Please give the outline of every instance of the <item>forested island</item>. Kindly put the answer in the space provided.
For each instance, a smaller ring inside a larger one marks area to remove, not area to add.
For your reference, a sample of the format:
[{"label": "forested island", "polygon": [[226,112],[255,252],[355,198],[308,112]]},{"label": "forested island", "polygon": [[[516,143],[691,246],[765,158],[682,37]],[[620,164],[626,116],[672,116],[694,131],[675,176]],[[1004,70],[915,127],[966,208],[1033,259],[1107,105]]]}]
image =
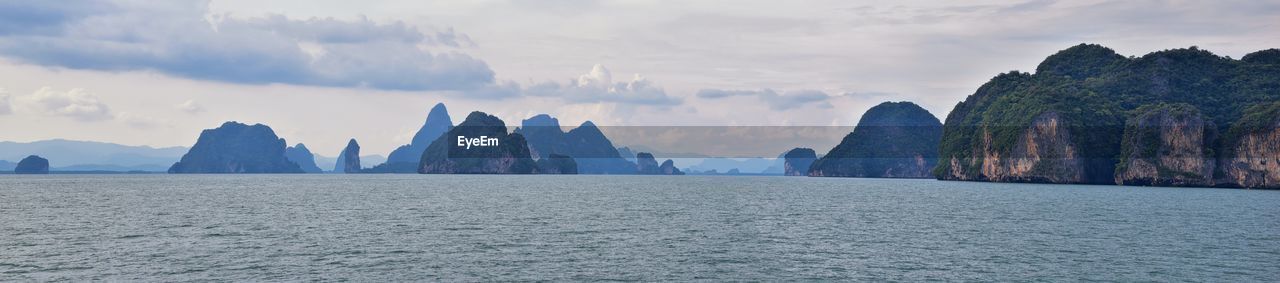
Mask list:
[{"label": "forested island", "polygon": [[1034,74],[1015,71],[997,75],[954,108],[947,117],[939,150],[942,161],[933,171],[940,180],[1016,182],[1280,188],[1280,131],[1276,130],[1280,117],[1280,50],[1270,49],[1251,53],[1238,60],[1220,56],[1195,47],[1154,52],[1140,57],[1124,57],[1101,45],[1080,44],[1048,57],[1037,67]]}]

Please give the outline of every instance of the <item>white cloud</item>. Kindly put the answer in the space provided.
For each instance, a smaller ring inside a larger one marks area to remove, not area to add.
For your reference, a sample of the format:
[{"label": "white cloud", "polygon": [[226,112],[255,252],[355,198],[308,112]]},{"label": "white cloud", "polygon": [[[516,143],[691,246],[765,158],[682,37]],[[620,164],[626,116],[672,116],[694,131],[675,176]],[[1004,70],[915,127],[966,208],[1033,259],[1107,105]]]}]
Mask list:
[{"label": "white cloud", "polygon": [[533,85],[525,89],[525,93],[531,96],[559,97],[570,103],[590,103],[607,102],[629,104],[665,106],[679,105],[683,102],[681,99],[669,96],[661,87],[656,86],[639,74],[634,74],[629,81],[621,81],[615,82],[610,71],[602,65],[596,64],[591,71],[563,85],[553,82],[546,82]]},{"label": "white cloud", "polygon": [[68,91],[57,91],[50,87],[44,87],[27,96],[21,96],[16,99],[26,108],[39,113],[73,118],[80,121],[98,121],[112,119],[110,108],[94,94],[79,88],[72,89]]},{"label": "white cloud", "polygon": [[204,107],[193,100],[188,100],[176,106],[179,110],[191,114],[199,113],[205,111]]}]

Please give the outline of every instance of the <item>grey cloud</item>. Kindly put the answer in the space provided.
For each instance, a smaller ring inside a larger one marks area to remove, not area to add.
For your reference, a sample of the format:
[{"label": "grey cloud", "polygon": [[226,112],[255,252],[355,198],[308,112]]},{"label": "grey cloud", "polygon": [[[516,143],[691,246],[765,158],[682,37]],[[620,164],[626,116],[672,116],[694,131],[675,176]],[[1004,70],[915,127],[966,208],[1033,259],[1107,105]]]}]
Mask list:
[{"label": "grey cloud", "polygon": [[0,5],[0,36],[41,34],[50,35],[61,33],[64,24],[90,15],[109,12],[115,9],[114,4],[93,0],[41,1],[1,0]]},{"label": "grey cloud", "polygon": [[414,27],[398,21],[386,24],[380,24],[363,17],[353,21],[347,21],[330,18],[312,18],[304,20],[293,20],[281,15],[268,15],[263,17],[240,20],[225,20],[220,23],[220,28],[235,25],[251,29],[257,29],[274,31],[281,35],[301,40],[325,43],[358,43],[374,41],[390,41],[406,43],[416,43],[425,40],[427,36]]},{"label": "grey cloud", "polygon": [[402,90],[465,90],[481,88],[494,83],[494,73],[485,62],[462,53],[428,51],[423,46],[437,45],[462,46],[470,40],[450,30],[444,33],[429,34],[400,22],[378,23],[365,19],[346,21],[328,18],[320,19],[295,20],[276,15],[245,19],[216,15],[206,19],[208,4],[202,1],[174,1],[151,3],[89,1],[107,8],[86,11],[47,9],[34,5],[4,4],[12,8],[26,9],[18,12],[43,11],[49,19],[25,20],[27,26],[43,25],[44,29],[58,31],[39,34],[0,33],[0,55],[32,64],[80,69],[112,71],[150,70],[187,78],[250,84],[282,83],[286,84]]}]

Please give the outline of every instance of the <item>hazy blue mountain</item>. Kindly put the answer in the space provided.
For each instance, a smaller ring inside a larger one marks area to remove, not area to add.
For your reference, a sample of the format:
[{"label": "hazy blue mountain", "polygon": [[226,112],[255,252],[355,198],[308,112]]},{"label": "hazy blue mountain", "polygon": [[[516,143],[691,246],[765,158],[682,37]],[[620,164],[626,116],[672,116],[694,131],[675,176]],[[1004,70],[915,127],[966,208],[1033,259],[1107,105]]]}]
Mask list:
[{"label": "hazy blue mountain", "polygon": [[100,142],[55,139],[31,142],[0,142],[0,160],[17,161],[29,155],[38,155],[50,160],[51,167],[55,168],[76,165],[87,165],[91,164],[130,167],[166,168],[181,157],[189,149],[185,147],[171,147],[157,148],[146,146],[131,146]]},{"label": "hazy blue mountain", "polygon": [[[433,141],[452,128],[453,124],[445,106],[442,102],[431,108],[423,125],[415,134],[410,144],[400,146],[394,150],[387,156],[386,161],[387,165],[380,166],[387,169],[388,173],[414,173],[423,153],[426,149]],[[383,162],[374,163],[373,160],[364,159],[365,164],[379,164]],[[398,170],[394,168],[402,168]]]},{"label": "hazy blue mountain", "polygon": [[321,173],[324,171],[316,165],[314,154],[302,143],[299,143],[294,146],[286,148],[285,155],[291,161],[299,165],[302,170],[308,173]]},{"label": "hazy blue mountain", "polygon": [[6,160],[0,160],[0,171],[11,171],[16,167],[16,163],[13,163]]},{"label": "hazy blue mountain", "polygon": [[719,172],[725,172],[731,169],[737,169],[742,172],[755,173],[763,173],[776,163],[776,159],[756,158],[704,158],[699,163],[687,167],[691,170],[700,171],[706,171],[715,170]]},{"label": "hazy blue mountain", "polygon": [[35,155],[31,155],[19,161],[14,170],[15,174],[49,174],[49,160]]},{"label": "hazy blue mountain", "polygon": [[785,174],[785,156],[790,150],[781,153],[777,158],[773,159],[771,165],[762,172],[762,174],[781,175]]},{"label": "hazy blue mountain", "polygon": [[626,160],[619,154],[619,150],[613,144],[592,122],[586,121],[578,127],[567,132],[563,131],[557,119],[545,114],[541,114],[522,121],[521,127],[516,129],[515,133],[521,134],[528,143],[532,154],[542,159],[552,154],[559,154],[571,157],[577,162],[579,174],[635,174],[635,164]]},{"label": "hazy blue mountain", "polygon": [[633,151],[628,147],[618,147],[617,150],[620,156],[628,161],[633,162],[635,162],[635,159],[636,153]]},{"label": "hazy blue mountain", "polygon": [[260,124],[248,125],[236,122],[227,122],[215,129],[203,130],[197,141],[186,154],[169,168],[168,173],[304,173],[297,164],[288,160],[284,154],[286,147],[285,140],[278,137],[270,127]]},{"label": "hazy blue mountain", "polygon": [[56,167],[52,167],[49,171],[58,172],[65,172],[69,171],[82,172],[98,171],[105,172],[166,172],[169,166],[159,165],[144,165],[126,166],[107,164],[79,164],[75,165]]}]

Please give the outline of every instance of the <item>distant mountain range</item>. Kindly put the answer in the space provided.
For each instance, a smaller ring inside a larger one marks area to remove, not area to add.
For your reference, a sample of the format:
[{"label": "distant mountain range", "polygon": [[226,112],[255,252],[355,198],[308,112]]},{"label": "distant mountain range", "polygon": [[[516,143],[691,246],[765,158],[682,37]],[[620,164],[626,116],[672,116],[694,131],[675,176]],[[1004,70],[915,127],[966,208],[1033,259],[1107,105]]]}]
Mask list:
[{"label": "distant mountain range", "polygon": [[163,172],[189,149],[185,147],[166,147],[158,148],[147,146],[132,146],[101,142],[54,139],[31,142],[0,142],[0,159],[8,162],[0,162],[0,170],[12,170],[12,164],[29,155],[36,155],[49,159],[51,171],[142,171]]}]

